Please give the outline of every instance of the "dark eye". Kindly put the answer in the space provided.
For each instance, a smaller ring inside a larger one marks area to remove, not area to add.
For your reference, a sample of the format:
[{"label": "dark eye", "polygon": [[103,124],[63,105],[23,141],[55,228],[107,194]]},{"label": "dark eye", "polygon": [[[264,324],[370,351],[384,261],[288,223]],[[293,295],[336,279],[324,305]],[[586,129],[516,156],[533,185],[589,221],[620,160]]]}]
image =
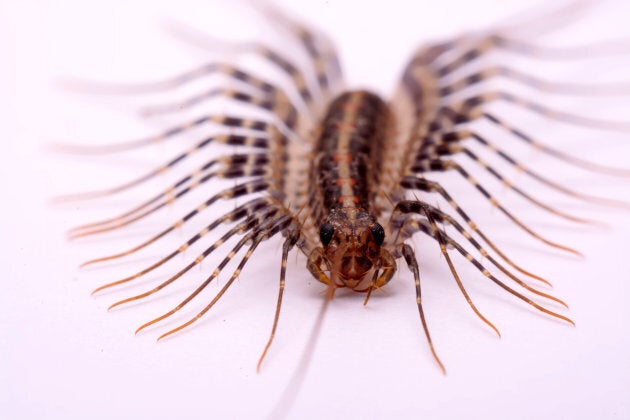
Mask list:
[{"label": "dark eye", "polygon": [[376,223],[371,227],[371,231],[374,239],[377,246],[380,246],[384,242],[385,234],[383,227],[378,223]]},{"label": "dark eye", "polygon": [[320,231],[320,239],[323,246],[327,246],[330,242],[333,236],[334,230],[334,228],[332,224],[328,223],[325,223],[321,226]]}]

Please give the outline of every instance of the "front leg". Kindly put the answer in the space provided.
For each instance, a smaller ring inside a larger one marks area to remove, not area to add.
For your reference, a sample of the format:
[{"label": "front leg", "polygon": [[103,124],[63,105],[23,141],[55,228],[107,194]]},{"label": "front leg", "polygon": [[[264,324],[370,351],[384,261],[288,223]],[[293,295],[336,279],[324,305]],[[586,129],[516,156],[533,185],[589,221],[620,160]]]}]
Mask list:
[{"label": "front leg", "polygon": [[310,254],[308,258],[307,264],[307,268],[314,278],[323,283],[330,286],[330,279],[322,269],[322,265],[327,265],[323,253],[323,248],[317,246]]},{"label": "front leg", "polygon": [[379,264],[382,271],[381,275],[378,278],[374,285],[374,287],[378,289],[386,284],[390,281],[397,269],[396,261],[392,254],[388,251],[384,249],[381,249]]},{"label": "front leg", "polygon": [[411,247],[407,244],[403,244],[401,250],[408,267],[413,274],[414,278],[416,293],[416,301],[422,325],[431,353],[441,369],[443,374],[447,373],[435,350],[429,331],[422,305],[421,286],[420,281],[419,268],[415,253]]},{"label": "front leg", "polygon": [[[385,249],[381,249],[378,264],[374,278],[371,283],[369,288],[367,289],[367,293],[364,301],[364,305],[367,305],[373,289],[377,289],[383,286],[389,282],[393,276],[397,268],[396,264],[396,260],[392,254]],[[382,268],[382,273],[376,279],[376,276]]]}]

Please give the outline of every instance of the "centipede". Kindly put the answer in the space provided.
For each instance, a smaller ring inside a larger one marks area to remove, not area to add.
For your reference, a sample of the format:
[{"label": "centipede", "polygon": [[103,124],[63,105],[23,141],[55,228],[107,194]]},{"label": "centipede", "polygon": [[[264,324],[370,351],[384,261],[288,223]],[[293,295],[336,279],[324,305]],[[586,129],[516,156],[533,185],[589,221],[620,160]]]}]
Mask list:
[{"label": "centipede", "polygon": [[[461,191],[494,209],[517,234],[533,239],[541,248],[580,256],[576,248],[558,242],[531,226],[498,197],[498,186],[551,216],[579,224],[596,223],[551,205],[537,197],[536,191],[520,187],[503,172],[508,169],[561,196],[583,203],[628,209],[628,202],[583,192],[531,167],[500,140],[505,136],[564,165],[597,174],[628,178],[630,170],[586,159],[540,140],[540,133],[503,115],[493,104],[505,104],[549,123],[602,132],[630,132],[630,121],[609,120],[563,111],[536,99],[536,93],[587,97],[630,93],[627,84],[584,84],[548,80],[511,65],[487,60],[493,54],[510,54],[533,60],[584,59],[582,47],[545,47],[526,37],[529,22],[465,34],[420,46],[405,65],[393,95],[385,97],[366,88],[348,88],[334,44],[326,35],[266,3],[256,10],[302,52],[304,60],[259,41],[225,43],[233,55],[252,55],[276,71],[279,80],[264,77],[229,60],[214,60],[160,81],[138,85],[88,84],[81,88],[124,94],[172,92],[210,76],[221,76],[222,83],[181,100],[144,109],[146,115],[173,115],[219,99],[237,105],[241,111],[204,114],[177,124],[150,137],[98,146],[63,145],[64,153],[101,156],[143,150],[192,132],[210,132],[157,167],[125,183],[104,189],[60,197],[62,201],[101,200],[137,188],[177,167],[188,173],[160,190],[151,192],[151,197],[111,217],[72,228],[68,236],[73,240],[127,229],[170,207],[182,215],[132,246],[126,245],[117,252],[87,260],[81,267],[103,265],[128,258],[161,242],[178,241],[173,234],[194,219],[209,219],[204,227],[140,270],[96,287],[95,295],[134,284],[183,254],[187,260],[164,280],[140,293],[114,302],[110,309],[146,301],[170,288],[216,252],[224,255],[209,275],[199,279],[187,296],[171,309],[141,324],[135,333],[156,327],[184,308],[196,307],[194,316],[159,335],[158,341],[186,329],[206,315],[242,275],[263,241],[279,242],[277,296],[273,323],[257,364],[259,370],[280,330],[289,255],[303,255],[307,272],[322,285],[326,304],[343,288],[360,294],[365,305],[393,280],[413,282],[419,322],[418,327],[439,370],[447,373],[430,332],[430,315],[424,310],[421,284],[423,259],[414,249],[413,240],[421,237],[432,242],[473,315],[500,338],[499,328],[476,305],[466,286],[468,280],[458,274],[459,263],[471,266],[481,280],[490,282],[534,312],[572,326],[565,301],[547,291],[552,282],[510,256],[508,251],[462,202]],[[200,302],[201,293],[217,280],[231,263],[227,279],[211,301]],[[534,93],[513,92],[509,87],[487,90],[487,82],[503,78]],[[192,190],[203,190],[207,198],[189,209],[179,205]],[[185,253],[212,234],[221,235],[192,258]],[[215,148],[224,152],[191,169],[189,162]],[[231,203],[225,213],[210,215],[218,202]],[[453,189],[441,174],[457,179],[465,188]],[[474,124],[480,122],[492,128],[493,134],[486,134]],[[501,162],[503,171],[486,159],[487,155]],[[557,12],[540,17],[553,22]],[[494,182],[476,180],[479,173]],[[459,158],[467,158],[470,165],[461,164]]]}]

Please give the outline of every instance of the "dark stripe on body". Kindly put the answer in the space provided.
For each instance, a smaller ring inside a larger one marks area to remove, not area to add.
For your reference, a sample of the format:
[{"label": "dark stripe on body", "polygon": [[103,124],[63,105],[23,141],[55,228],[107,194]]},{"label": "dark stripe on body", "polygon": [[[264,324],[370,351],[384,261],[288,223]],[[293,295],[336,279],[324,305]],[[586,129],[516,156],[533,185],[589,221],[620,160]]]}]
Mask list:
[{"label": "dark stripe on body", "polygon": [[311,191],[321,194],[323,208],[317,210],[320,214],[314,215],[316,220],[333,209],[344,208],[360,208],[368,212],[372,210],[375,192],[374,186],[378,179],[382,162],[383,150],[390,121],[389,111],[384,101],[376,95],[365,91],[350,91],[340,95],[330,105],[320,127],[320,131],[315,150],[315,160],[312,164],[312,178],[319,191]]}]

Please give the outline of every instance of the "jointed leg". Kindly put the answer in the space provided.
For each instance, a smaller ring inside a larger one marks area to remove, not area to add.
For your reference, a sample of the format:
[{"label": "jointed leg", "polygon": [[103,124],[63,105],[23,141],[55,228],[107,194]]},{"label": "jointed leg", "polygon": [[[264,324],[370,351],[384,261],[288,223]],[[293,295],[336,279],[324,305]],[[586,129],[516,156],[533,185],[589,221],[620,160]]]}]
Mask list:
[{"label": "jointed leg", "polygon": [[[233,210],[223,215],[207,226],[204,230],[211,231],[223,223],[228,223],[235,222],[243,218],[266,211],[270,207],[276,204],[273,200],[266,197],[253,199],[237,207]],[[184,222],[180,220],[178,223],[173,224],[166,229],[155,235],[149,239],[134,247],[123,252],[103,257],[92,259],[81,264],[82,267],[102,262],[109,261],[130,255],[146,247],[160,239],[176,229],[182,226]]]},{"label": "jointed leg", "polygon": [[429,347],[433,356],[443,373],[446,374],[445,367],[437,355],[429,332],[422,305],[422,297],[418,263],[413,250],[408,244],[402,244],[402,253],[409,268],[412,271],[414,278],[416,293],[416,301],[423,329],[429,345]]},{"label": "jointed leg", "polygon": [[[136,333],[164,319],[169,317],[182,308],[204,290],[207,285],[219,275],[223,269],[243,246],[252,241],[252,243],[246,254],[228,282],[211,303],[193,319],[179,327],[164,334],[158,338],[158,340],[179,330],[192,323],[198,319],[214,305],[240,273],[241,269],[246,263],[253,252],[260,242],[273,236],[288,226],[291,221],[288,216],[280,216],[274,218],[268,219],[261,225],[241,239],[232,249],[221,263],[217,267],[212,274],[185,299],[178,305],[168,312],[144,324],[137,329]],[[145,296],[140,294],[137,299]]]},{"label": "jointed leg", "polygon": [[[549,310],[539,305],[520,293],[511,288],[499,280],[493,275],[458,243],[439,230],[436,223],[436,215],[431,207],[420,201],[403,201],[398,204],[393,212],[414,213],[427,216],[428,226],[417,222],[413,227],[427,234],[435,239],[440,243],[442,251],[446,258],[450,261],[446,251],[446,244],[452,245],[484,275],[502,288],[540,311],[552,316],[570,323],[574,325],[573,321],[566,317]],[[538,294],[550,298],[566,306],[560,299],[538,292],[528,287],[527,288],[536,292]],[[484,322],[496,330],[497,329],[482,316],[478,312],[472,304],[471,306]],[[451,269],[456,280],[460,280],[454,271],[454,266],[449,262],[449,266]],[[458,285],[462,288],[461,281],[458,281]],[[469,300],[469,304],[473,303]]]},{"label": "jointed leg", "polygon": [[[428,192],[438,192],[448,203],[469,225],[474,230],[476,226],[460,207],[440,184],[422,178],[414,177],[404,177],[401,181],[401,187],[408,189],[416,189]],[[474,183],[478,190],[490,201],[492,205],[496,207],[514,223],[530,235],[540,241],[552,247],[564,250],[573,254],[580,256],[581,254],[574,249],[551,241],[543,237],[531,229],[508,211],[482,187],[474,181]]]},{"label": "jointed leg", "polygon": [[[274,218],[279,211],[277,207],[270,206],[256,214],[251,214],[242,222],[228,231],[219,239],[214,244],[208,248],[192,262],[157,288],[140,296],[143,297],[147,296],[161,289],[183,275],[195,266],[199,264],[209,255],[233,236],[239,234],[247,233],[262,225],[267,218]],[[108,288],[129,282],[147,274],[170,260],[174,257],[183,253],[192,245],[204,236],[208,234],[217,224],[215,221],[189,239],[165,257],[162,258],[150,266],[132,275],[117,281],[106,284],[94,290],[93,294]],[[111,307],[117,306],[125,302],[139,299],[140,297],[135,297],[117,303]]]},{"label": "jointed leg", "polygon": [[296,226],[288,229],[288,235],[283,244],[282,260],[281,265],[280,280],[275,314],[270,336],[259,359],[257,366],[257,371],[259,371],[262,363],[273,341],[278,324],[282,301],[285,284],[286,271],[288,255],[289,251],[294,247],[299,237],[299,228]]},{"label": "jointed leg", "polygon": [[[76,238],[115,230],[131,224],[142,219],[159,210],[181,197],[205,180],[201,178],[196,185],[192,185],[177,192],[169,201],[160,203],[138,214],[129,217],[119,216],[108,221],[98,223],[93,227],[82,227],[72,231],[71,237]],[[224,190],[212,196],[203,203],[183,217],[178,223],[182,224],[217,201],[223,199],[233,199],[237,197],[268,190],[270,186],[269,182],[261,178],[245,182]]]}]

